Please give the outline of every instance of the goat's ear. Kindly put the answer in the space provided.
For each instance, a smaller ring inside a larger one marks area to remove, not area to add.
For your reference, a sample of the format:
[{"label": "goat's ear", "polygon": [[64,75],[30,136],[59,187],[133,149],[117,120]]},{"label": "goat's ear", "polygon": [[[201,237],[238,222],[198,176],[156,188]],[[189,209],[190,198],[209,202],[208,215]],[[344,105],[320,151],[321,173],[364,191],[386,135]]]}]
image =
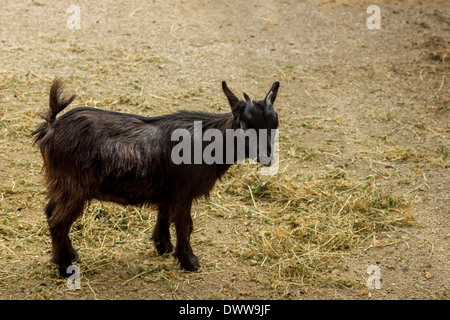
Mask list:
[{"label": "goat's ear", "polygon": [[222,87],[225,94],[228,99],[229,102],[231,107],[232,107],[236,106],[239,102],[240,101],[236,96],[228,87],[225,81],[222,81]]},{"label": "goat's ear", "polygon": [[279,86],[280,85],[278,81],[276,81],[272,86],[270,90],[266,96],[265,99],[266,104],[271,105],[274,103],[276,98]]}]

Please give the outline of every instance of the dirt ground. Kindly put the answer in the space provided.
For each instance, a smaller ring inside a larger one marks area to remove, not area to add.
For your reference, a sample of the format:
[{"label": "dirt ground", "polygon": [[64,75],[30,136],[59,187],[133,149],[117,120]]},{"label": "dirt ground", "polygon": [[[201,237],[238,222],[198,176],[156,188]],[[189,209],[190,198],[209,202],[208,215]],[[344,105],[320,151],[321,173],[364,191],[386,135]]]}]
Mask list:
[{"label": "dirt ground", "polygon": [[[447,1],[361,1],[351,0],[271,1],[145,0],[123,1],[3,1],[0,16],[0,299],[448,299],[450,295],[449,159],[450,145],[450,8]],[[185,109],[228,113],[228,105],[219,85],[224,79],[236,93],[246,91],[253,98],[262,98],[276,79],[282,83],[275,106],[280,118],[280,172],[270,180],[292,192],[280,201],[284,207],[275,212],[274,202],[254,188],[269,184],[244,175],[253,170],[240,166],[218,183],[208,200],[199,201],[194,207],[193,248],[203,268],[197,273],[181,272],[170,255],[158,257],[149,238],[156,214],[152,208],[129,208],[95,202],[71,232],[80,255],[81,289],[70,290],[50,263],[50,242],[43,211],[45,204],[41,157],[29,134],[40,122],[38,114],[47,107],[49,88],[53,77],[62,77],[70,90],[79,95],[72,107],[83,105],[150,116]],[[358,231],[347,231],[338,219],[351,204],[361,208],[362,185],[388,195],[390,205],[376,207],[374,212],[390,213],[369,233],[360,230],[377,225],[377,218]],[[333,174],[338,171],[342,190],[335,183],[326,196],[316,192],[315,201],[326,209],[329,195],[344,199],[332,219],[320,217],[305,226],[300,225],[309,215],[308,192],[321,181],[327,186],[337,179]],[[379,267],[382,288],[370,290],[366,285],[368,266]],[[368,29],[368,5],[379,5],[381,29]],[[66,11],[72,4],[80,8],[80,29],[69,29],[71,12]],[[329,247],[337,238],[319,230],[332,220],[341,242]],[[314,242],[312,234],[323,236],[323,242]],[[391,199],[402,199],[402,205]]]}]

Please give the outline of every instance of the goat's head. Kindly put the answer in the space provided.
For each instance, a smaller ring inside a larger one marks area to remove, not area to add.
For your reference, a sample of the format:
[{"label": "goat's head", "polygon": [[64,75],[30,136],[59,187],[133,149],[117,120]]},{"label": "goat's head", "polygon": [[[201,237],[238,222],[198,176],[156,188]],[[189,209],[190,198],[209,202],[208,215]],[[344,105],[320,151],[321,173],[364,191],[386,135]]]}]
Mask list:
[{"label": "goat's head", "polygon": [[[279,86],[278,80],[274,83],[264,99],[260,100],[252,100],[245,91],[243,94],[245,100],[239,100],[236,96],[228,87],[225,81],[223,81],[222,86],[223,90],[229,101],[234,118],[235,124],[235,128],[239,128],[245,131],[253,128],[258,136],[258,143],[252,145],[257,148],[257,161],[263,164],[269,164],[273,157],[272,150],[273,150],[275,129],[278,129],[278,116],[273,107],[277,94]],[[266,148],[261,148],[262,144],[266,144]],[[261,141],[262,137],[266,137],[265,141]]]}]

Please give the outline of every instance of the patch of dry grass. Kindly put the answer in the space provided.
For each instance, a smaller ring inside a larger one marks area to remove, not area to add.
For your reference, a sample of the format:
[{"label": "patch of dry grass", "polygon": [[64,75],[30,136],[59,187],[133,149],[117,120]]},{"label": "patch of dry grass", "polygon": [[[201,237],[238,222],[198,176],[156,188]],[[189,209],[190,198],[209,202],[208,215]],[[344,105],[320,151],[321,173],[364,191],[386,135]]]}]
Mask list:
[{"label": "patch of dry grass", "polygon": [[[227,210],[222,210],[221,215],[246,216],[248,226],[246,237],[249,242],[244,246],[234,248],[234,252],[243,260],[252,265],[258,265],[263,269],[277,269],[278,280],[295,279],[310,283],[321,284],[325,280],[330,281],[328,266],[335,263],[349,252],[377,245],[386,232],[394,231],[397,226],[408,226],[414,223],[412,215],[407,211],[408,203],[405,198],[383,189],[377,183],[373,176],[355,177],[343,170],[336,169],[323,172],[309,173],[293,172],[286,167],[273,177],[258,176],[255,170],[239,167],[235,167],[224,185],[218,185],[218,192],[228,198]],[[232,199],[239,200],[235,205],[229,203],[236,203]],[[335,276],[334,281],[340,280]]]}]

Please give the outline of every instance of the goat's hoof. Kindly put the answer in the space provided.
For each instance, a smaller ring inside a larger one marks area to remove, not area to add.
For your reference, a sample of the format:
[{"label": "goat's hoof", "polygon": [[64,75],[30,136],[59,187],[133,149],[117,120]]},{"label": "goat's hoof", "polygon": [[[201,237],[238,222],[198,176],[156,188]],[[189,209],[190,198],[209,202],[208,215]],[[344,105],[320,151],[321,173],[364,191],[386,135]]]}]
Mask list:
[{"label": "goat's hoof", "polygon": [[187,271],[192,271],[190,272],[197,271],[200,267],[200,266],[198,258],[194,255],[181,259],[179,259],[181,268]]},{"label": "goat's hoof", "polygon": [[158,254],[159,255],[163,255],[167,253],[171,253],[173,251],[174,247],[172,243],[168,242],[162,242],[155,244],[155,247]]},{"label": "goat's hoof", "polygon": [[70,277],[73,273],[68,273],[67,270],[71,263],[62,263],[64,264],[58,263],[57,266],[58,271],[61,278],[66,278]]},{"label": "goat's hoof", "polygon": [[59,274],[61,278],[67,278],[72,274],[67,273],[67,268],[65,267],[59,267]]}]

